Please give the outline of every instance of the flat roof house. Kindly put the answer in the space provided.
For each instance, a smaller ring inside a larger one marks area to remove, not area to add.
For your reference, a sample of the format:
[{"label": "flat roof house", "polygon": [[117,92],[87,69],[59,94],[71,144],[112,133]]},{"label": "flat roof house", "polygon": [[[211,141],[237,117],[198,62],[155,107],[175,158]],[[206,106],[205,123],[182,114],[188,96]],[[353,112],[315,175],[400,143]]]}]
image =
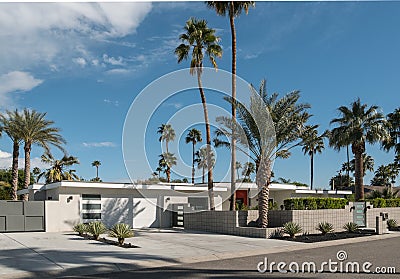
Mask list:
[{"label": "flat roof house", "polygon": [[[27,189],[18,191],[19,195],[29,193],[29,200],[45,201],[46,221],[46,231],[71,231],[73,226],[78,223],[83,223],[100,220],[108,226],[121,222],[126,223],[135,228],[150,228],[169,227],[182,225],[183,216],[179,216],[179,212],[207,210],[209,205],[207,188],[207,184],[173,183],[162,183],[147,185],[139,185],[128,183],[117,183],[70,181],[62,181],[49,184],[32,184]],[[351,191],[318,191],[293,185],[274,184],[270,185],[270,198],[279,205],[283,204],[283,200],[291,197],[312,196],[325,196],[344,197],[344,195],[351,194]],[[257,186],[253,183],[242,183],[237,191],[237,200],[250,207],[257,204]],[[214,190],[216,210],[229,210],[230,183],[215,183]]]}]

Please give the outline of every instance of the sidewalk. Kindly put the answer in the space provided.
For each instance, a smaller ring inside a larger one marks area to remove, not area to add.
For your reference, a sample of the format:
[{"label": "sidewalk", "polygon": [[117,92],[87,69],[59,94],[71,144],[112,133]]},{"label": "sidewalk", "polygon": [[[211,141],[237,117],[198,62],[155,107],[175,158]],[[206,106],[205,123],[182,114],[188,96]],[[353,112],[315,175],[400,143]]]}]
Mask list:
[{"label": "sidewalk", "polygon": [[[249,256],[282,251],[289,251],[313,248],[315,245],[279,240],[252,238],[197,232],[188,232],[172,230],[144,230],[136,231],[135,237],[127,240],[140,248],[122,248],[90,240],[86,240],[72,233],[16,233],[0,234],[0,278],[31,278],[36,276],[41,278],[59,276],[79,275],[129,270],[136,270],[145,268],[166,266],[185,263],[191,263],[214,260]],[[335,245],[334,240],[329,243],[319,243],[318,248],[322,245]],[[390,235],[371,237],[371,241],[380,237],[394,237]],[[367,241],[367,237],[362,237],[363,241]],[[355,239],[349,239],[352,243]]]}]

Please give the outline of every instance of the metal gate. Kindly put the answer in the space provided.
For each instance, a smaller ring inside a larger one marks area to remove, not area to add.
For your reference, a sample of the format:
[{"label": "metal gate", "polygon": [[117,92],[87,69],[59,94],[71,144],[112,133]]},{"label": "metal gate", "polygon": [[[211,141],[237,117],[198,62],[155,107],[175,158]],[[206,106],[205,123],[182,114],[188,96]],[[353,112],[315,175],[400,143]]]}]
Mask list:
[{"label": "metal gate", "polygon": [[0,232],[17,232],[40,231],[45,231],[45,201],[0,201]]},{"label": "metal gate", "polygon": [[174,210],[172,215],[173,217],[173,226],[176,227],[184,227],[184,217],[185,205],[186,207],[189,205],[185,204],[175,204],[173,207]]},{"label": "metal gate", "polygon": [[361,227],[365,227],[366,225],[366,203],[364,202],[354,202],[354,206],[353,221],[355,223],[359,226]]}]

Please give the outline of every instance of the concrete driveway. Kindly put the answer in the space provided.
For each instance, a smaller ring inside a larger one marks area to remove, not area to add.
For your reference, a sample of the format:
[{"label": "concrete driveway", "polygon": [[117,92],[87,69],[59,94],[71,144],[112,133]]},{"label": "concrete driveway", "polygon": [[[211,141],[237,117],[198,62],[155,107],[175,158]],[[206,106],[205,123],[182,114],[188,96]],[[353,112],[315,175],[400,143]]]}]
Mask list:
[{"label": "concrete driveway", "polygon": [[188,232],[172,230],[144,230],[136,231],[135,237],[127,240],[139,248],[122,248],[95,241],[84,239],[73,233],[14,233],[0,234],[0,278],[15,278],[48,277],[78,275],[141,269],[146,268],[172,265],[255,255],[278,249],[291,249],[305,247],[306,244],[289,242],[280,240],[250,238],[197,232]]}]

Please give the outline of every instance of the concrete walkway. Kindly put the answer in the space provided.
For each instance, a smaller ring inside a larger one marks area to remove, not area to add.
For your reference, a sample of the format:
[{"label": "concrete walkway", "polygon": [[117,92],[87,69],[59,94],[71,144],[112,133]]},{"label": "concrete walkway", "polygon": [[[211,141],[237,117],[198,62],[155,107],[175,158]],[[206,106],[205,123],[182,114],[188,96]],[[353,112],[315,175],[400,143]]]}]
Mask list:
[{"label": "concrete walkway", "polygon": [[0,234],[0,278],[29,278],[36,277],[40,278],[89,274],[141,269],[155,267],[168,266],[186,263],[192,263],[281,252],[307,249],[324,246],[335,245],[348,242],[363,241],[392,237],[394,235],[376,236],[309,244],[269,239],[249,238],[234,236],[196,232],[188,232],[172,230],[144,230],[136,231],[136,237],[126,240],[139,248],[123,248],[95,241],[84,239],[72,233],[14,233]]}]

